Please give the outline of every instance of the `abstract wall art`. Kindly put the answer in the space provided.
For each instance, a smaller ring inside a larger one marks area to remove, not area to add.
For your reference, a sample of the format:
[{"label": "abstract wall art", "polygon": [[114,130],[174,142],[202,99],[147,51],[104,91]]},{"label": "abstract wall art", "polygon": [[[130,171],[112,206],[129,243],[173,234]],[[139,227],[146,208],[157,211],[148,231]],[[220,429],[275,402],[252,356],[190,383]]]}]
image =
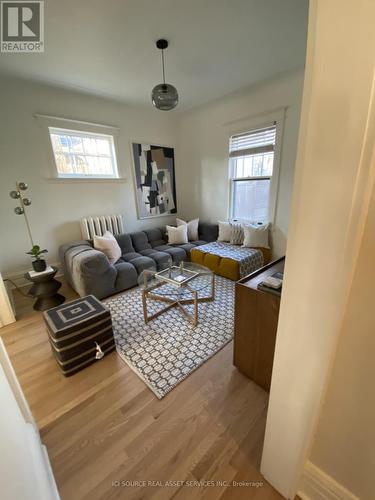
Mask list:
[{"label": "abstract wall art", "polygon": [[132,143],[132,149],[134,165],[134,174],[138,217],[141,219],[173,214],[177,213],[175,178],[175,170],[174,149],[170,147],[161,146],[142,143]]}]

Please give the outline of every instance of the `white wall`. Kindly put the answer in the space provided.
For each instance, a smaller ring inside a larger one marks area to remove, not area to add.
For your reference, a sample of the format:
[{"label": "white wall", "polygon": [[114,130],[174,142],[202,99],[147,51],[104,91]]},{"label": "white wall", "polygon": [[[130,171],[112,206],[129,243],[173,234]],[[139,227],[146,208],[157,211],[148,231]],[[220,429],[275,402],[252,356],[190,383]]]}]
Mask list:
[{"label": "white wall", "polygon": [[[58,246],[62,243],[81,239],[79,220],[82,216],[116,213],[123,213],[126,230],[136,230],[143,227],[161,226],[174,221],[175,217],[161,217],[141,221],[137,220],[131,167],[130,141],[135,140],[177,146],[176,114],[159,112],[152,107],[138,108],[127,106],[118,102],[85,94],[18,80],[1,79],[0,88],[0,266],[1,271],[6,274],[30,268],[30,261],[25,253],[30,247],[23,218],[12,213],[17,203],[9,197],[9,191],[13,189],[15,180],[27,182],[29,186],[27,193],[32,198],[32,205],[28,211],[35,242],[49,249],[48,260],[56,263]],[[38,113],[116,126],[121,130],[118,140],[118,163],[122,174],[126,177],[126,181],[80,182],[51,181],[45,142],[37,121],[32,115]]]},{"label": "white wall", "polygon": [[[318,427],[322,440],[330,440],[314,450],[312,456],[328,474],[333,474],[348,487],[355,485],[363,500],[373,498],[373,471],[369,470],[373,454],[373,375],[372,360],[368,350],[374,344],[370,338],[375,329],[373,309],[373,271],[367,272],[366,265],[374,267],[374,239],[365,237],[366,253],[359,252],[363,235],[375,230],[372,223],[363,234],[367,214],[373,214],[374,207],[368,205],[375,179],[375,94],[374,90],[375,36],[373,21],[375,17],[375,3],[371,0],[344,2],[340,0],[312,0],[310,4],[308,45],[302,113],[283,292],[281,303],[261,471],[267,480],[287,498],[294,498],[305,461],[308,457],[337,346],[339,350],[334,375],[340,382],[333,382],[328,412],[323,411],[322,418],[329,419]],[[366,286],[356,299],[349,294],[353,276],[355,295],[365,281]],[[349,332],[339,340],[344,314]],[[345,478],[350,466],[355,469]],[[356,282],[357,271],[362,277]],[[358,488],[360,480],[367,482]],[[338,462],[336,453],[342,455]],[[366,315],[357,322],[361,314]]]},{"label": "white wall", "polygon": [[[198,216],[203,220],[216,221],[227,217],[228,203],[228,139],[227,122],[241,126],[242,121],[258,115],[261,121],[263,113],[286,107],[278,200],[273,238],[276,257],[283,254],[285,250],[293,176],[303,77],[303,71],[287,74],[247,89],[188,113],[165,113],[154,110],[151,106],[143,108],[129,106],[112,100],[16,79],[2,79],[0,86],[0,107],[1,111],[0,130],[0,268],[4,275],[18,273],[30,267],[30,262],[25,253],[30,247],[23,218],[12,213],[16,203],[8,195],[16,180],[28,182],[32,205],[28,211],[35,242],[49,249],[48,258],[51,263],[58,261],[57,250],[60,244],[80,239],[79,218],[88,215],[123,213],[126,231],[174,223],[175,217],[162,217],[141,221],[137,219],[133,185],[130,141],[135,140],[165,144],[176,147],[176,174],[178,211],[185,219]],[[37,113],[119,127],[118,148],[119,173],[125,177],[124,181],[81,182],[52,180],[50,160],[40,123],[32,116]]]},{"label": "white wall", "polygon": [[[375,191],[374,189],[354,278],[345,314],[337,351],[324,403],[309,460],[359,498],[364,499],[375,499],[375,400],[374,391],[375,369],[374,357],[375,349],[374,287],[375,275],[374,257],[375,253]],[[375,162],[375,153],[372,161]]]},{"label": "white wall", "polygon": [[263,116],[283,107],[287,107],[285,120],[281,158],[278,199],[273,234],[274,255],[277,257],[285,254],[290,204],[292,193],[294,171],[303,83],[303,70],[286,74],[235,93],[195,110],[183,114],[180,118],[180,160],[179,183],[177,188],[181,211],[189,218],[203,216],[212,222],[228,218],[229,197],[228,164],[229,130],[235,127],[240,130],[242,123],[245,131],[249,120],[253,121],[257,117],[262,125]]},{"label": "white wall", "polygon": [[46,448],[42,445],[38,431],[31,413],[13,369],[1,338],[0,339],[0,399],[1,403],[0,422],[0,439],[1,445],[0,462],[1,498],[5,500],[58,500],[59,496],[49,462]]}]

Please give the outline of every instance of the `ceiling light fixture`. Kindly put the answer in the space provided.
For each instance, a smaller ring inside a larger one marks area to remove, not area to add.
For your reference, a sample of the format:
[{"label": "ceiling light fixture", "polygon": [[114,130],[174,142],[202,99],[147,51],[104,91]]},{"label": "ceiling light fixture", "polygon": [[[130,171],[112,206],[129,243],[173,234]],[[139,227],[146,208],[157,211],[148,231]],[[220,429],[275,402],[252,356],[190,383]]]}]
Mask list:
[{"label": "ceiling light fixture", "polygon": [[165,82],[164,52],[164,51],[168,46],[168,41],[164,39],[159,39],[156,43],[156,47],[161,50],[162,59],[162,63],[163,83],[155,86],[152,91],[152,101],[154,106],[158,109],[167,111],[175,108],[178,103],[178,98],[179,100],[177,89],[172,85]]}]

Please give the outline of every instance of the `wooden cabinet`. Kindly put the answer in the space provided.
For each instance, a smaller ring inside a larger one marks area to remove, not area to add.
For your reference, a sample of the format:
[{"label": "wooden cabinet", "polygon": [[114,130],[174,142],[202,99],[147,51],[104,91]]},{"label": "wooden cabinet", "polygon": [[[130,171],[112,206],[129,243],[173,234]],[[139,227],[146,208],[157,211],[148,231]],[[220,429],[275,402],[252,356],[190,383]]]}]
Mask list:
[{"label": "wooden cabinet", "polygon": [[260,291],[257,287],[266,277],[278,272],[283,272],[285,259],[284,257],[267,265],[237,282],[235,286],[235,323],[234,346],[234,365],[245,375],[267,391],[270,390],[273,362],[279,313],[280,297],[270,292]]}]

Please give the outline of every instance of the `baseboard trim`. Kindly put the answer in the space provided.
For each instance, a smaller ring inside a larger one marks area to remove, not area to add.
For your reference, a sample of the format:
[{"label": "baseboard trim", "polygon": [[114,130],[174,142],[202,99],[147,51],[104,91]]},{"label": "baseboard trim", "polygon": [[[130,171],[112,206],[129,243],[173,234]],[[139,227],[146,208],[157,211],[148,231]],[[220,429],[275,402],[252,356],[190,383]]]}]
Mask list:
[{"label": "baseboard trim", "polygon": [[309,460],[306,464],[302,477],[299,489],[297,495],[303,500],[358,500],[360,499],[344,487],[344,486],[337,482],[330,476],[312,463]]}]

